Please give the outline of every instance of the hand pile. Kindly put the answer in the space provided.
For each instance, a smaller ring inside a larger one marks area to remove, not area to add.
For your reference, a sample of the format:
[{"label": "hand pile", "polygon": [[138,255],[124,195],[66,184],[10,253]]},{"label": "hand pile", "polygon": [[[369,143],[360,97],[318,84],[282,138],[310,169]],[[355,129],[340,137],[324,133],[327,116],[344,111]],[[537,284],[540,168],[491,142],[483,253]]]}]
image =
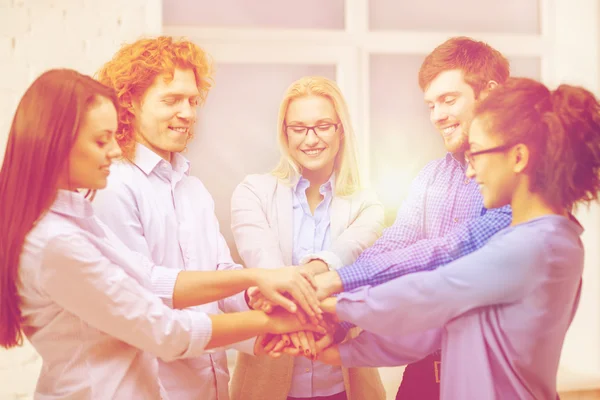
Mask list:
[{"label": "hand pile", "polygon": [[[336,346],[331,347],[334,343],[334,335],[339,326],[335,311],[336,298],[319,299],[326,295],[318,286],[314,276],[300,267],[286,267],[270,271],[259,285],[248,290],[248,303],[251,308],[262,311],[270,315],[272,327],[271,331],[281,333],[272,333],[259,336],[255,343],[254,351],[256,355],[267,355],[274,358],[278,358],[283,354],[294,356],[303,356],[313,360],[318,360],[332,364],[339,364],[339,356]],[[288,287],[293,288],[282,293],[282,283],[286,281],[294,281]],[[290,325],[289,313],[295,313],[295,321]],[[298,324],[308,329],[298,331]],[[279,306],[288,311],[284,313]],[[320,329],[314,329],[315,324]]]}]

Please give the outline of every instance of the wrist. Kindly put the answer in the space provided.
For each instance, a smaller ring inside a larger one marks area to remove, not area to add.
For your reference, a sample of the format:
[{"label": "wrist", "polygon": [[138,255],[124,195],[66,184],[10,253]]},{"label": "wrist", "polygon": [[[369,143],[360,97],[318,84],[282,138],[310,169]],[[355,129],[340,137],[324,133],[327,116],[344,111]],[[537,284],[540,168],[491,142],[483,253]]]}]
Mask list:
[{"label": "wrist", "polygon": [[329,296],[343,291],[343,284],[339,275],[336,271],[330,271],[324,274],[323,273],[324,281],[323,279],[324,286],[323,286],[325,293]]},{"label": "wrist", "polygon": [[245,282],[248,287],[259,286],[259,283],[262,272],[262,268],[245,268],[244,271],[246,271],[246,282]]},{"label": "wrist", "polygon": [[320,259],[314,259],[301,266],[301,268],[315,275],[321,274],[329,271],[329,267],[327,263]]},{"label": "wrist", "polygon": [[256,324],[257,329],[259,335],[264,334],[270,333],[271,328],[270,323],[271,325],[271,319],[267,314],[262,311],[258,310],[252,310],[248,312],[253,314],[251,317]]}]

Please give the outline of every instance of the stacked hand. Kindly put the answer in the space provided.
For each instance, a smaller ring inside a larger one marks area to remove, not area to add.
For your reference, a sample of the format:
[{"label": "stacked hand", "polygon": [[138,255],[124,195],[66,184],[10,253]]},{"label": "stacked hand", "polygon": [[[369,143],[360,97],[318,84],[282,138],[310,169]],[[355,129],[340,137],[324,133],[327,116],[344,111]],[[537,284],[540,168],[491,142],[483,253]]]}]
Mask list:
[{"label": "stacked hand", "polygon": [[[254,309],[262,310],[269,314],[276,306],[280,306],[292,313],[297,313],[302,322],[307,323],[304,314],[305,312],[313,323],[317,323],[321,316],[322,312],[319,307],[319,301],[316,290],[317,286],[316,282],[312,274],[299,267],[286,267],[273,270],[257,270],[256,283],[256,287],[251,288],[247,291],[249,298],[249,306]],[[297,312],[299,306],[304,313]]]},{"label": "stacked hand", "polygon": [[[338,327],[338,321],[335,315],[335,310],[336,298],[328,298],[321,303],[321,307],[326,313],[318,323],[323,330],[318,332],[314,329],[290,333],[261,335],[256,341],[254,351],[256,355],[269,355],[270,357],[277,358],[283,354],[287,354],[293,356],[303,356],[313,360],[319,359],[319,360],[330,364],[339,365],[339,353],[336,346],[332,346],[334,343],[334,335],[335,331]],[[298,311],[296,317],[305,325],[307,316],[302,311]],[[267,311],[263,308],[267,312],[278,312],[279,309],[270,304]],[[266,303],[264,300],[262,304]]]}]

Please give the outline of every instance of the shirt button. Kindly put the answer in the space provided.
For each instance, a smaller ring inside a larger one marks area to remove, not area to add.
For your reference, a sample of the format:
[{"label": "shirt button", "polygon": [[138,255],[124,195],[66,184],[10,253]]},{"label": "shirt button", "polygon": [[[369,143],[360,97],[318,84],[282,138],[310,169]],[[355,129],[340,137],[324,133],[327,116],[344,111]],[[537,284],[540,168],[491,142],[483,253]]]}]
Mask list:
[{"label": "shirt button", "polygon": [[309,373],[307,372],[310,372],[310,370],[311,369],[307,368],[306,367],[305,372]]},{"label": "shirt button", "polygon": [[455,218],[453,219],[455,223],[458,223],[459,221],[459,219],[457,218]]},{"label": "shirt button", "polygon": [[470,179],[468,178],[466,179],[465,180],[465,184],[468,184],[470,181]]}]

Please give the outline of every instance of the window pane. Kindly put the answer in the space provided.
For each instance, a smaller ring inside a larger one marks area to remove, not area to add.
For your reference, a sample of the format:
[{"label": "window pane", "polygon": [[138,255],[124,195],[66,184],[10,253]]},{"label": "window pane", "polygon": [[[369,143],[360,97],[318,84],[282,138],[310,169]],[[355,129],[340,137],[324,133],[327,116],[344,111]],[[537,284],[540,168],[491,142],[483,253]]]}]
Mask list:
[{"label": "window pane", "polygon": [[445,31],[490,32],[523,33],[540,33],[539,0],[454,0],[450,3],[444,0],[403,1],[393,0],[369,0],[369,25],[371,30],[394,30]]},{"label": "window pane", "polygon": [[321,75],[335,80],[335,66],[240,64],[218,64],[215,76],[215,84],[208,96],[205,106],[199,109],[196,137],[188,144],[188,151],[184,154],[192,163],[191,173],[201,179],[203,183],[214,198],[216,213],[221,226],[221,231],[226,238],[235,260],[239,261],[231,235],[230,224],[230,201],[233,190],[248,174],[265,173],[274,168],[279,159],[280,153],[277,145],[276,128],[279,105],[285,90],[293,81],[307,75]]},{"label": "window pane", "polygon": [[293,0],[263,0],[259,1],[235,0],[163,0],[163,25],[189,25],[205,27],[264,28],[297,28],[320,29],[344,29],[344,0],[305,0],[301,1]]},{"label": "window pane", "polygon": [[[410,184],[419,171],[430,161],[444,155],[445,151],[442,140],[429,121],[428,111],[423,101],[423,95],[418,85],[417,77],[424,55],[373,55],[370,62],[370,99],[371,119],[370,124],[371,140],[370,153],[371,181],[386,209],[386,223],[391,224],[395,216],[397,209],[408,192]],[[512,72],[513,76],[524,76],[539,79],[540,67],[540,60],[532,57],[511,59]]]}]

